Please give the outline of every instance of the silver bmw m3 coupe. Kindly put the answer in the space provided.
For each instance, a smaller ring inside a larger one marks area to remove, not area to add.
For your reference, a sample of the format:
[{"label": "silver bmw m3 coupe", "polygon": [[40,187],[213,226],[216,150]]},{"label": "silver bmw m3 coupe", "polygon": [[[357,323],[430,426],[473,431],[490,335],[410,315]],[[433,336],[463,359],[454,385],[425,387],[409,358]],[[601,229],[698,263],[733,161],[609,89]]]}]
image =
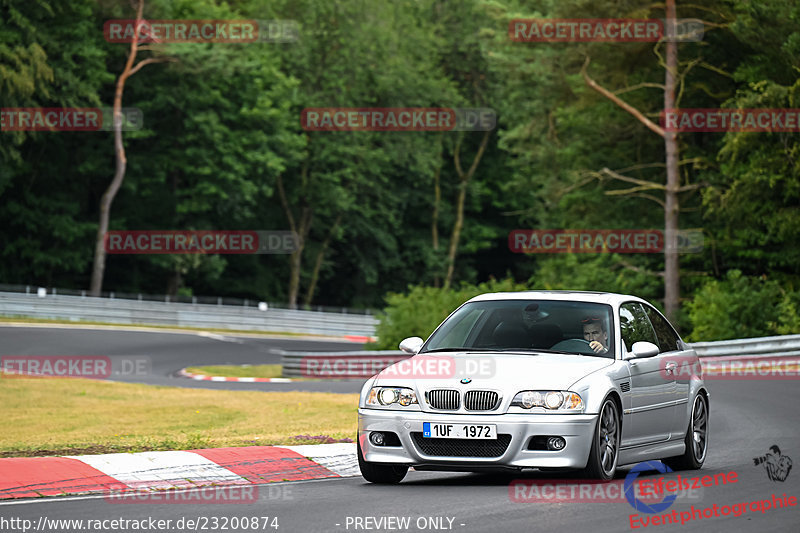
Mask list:
[{"label": "silver bmw m3 coupe", "polygon": [[373,483],[399,483],[412,465],[416,470],[479,471],[490,469],[583,469],[586,476],[602,480],[612,479],[618,466],[649,460],[662,460],[674,469],[698,469],[703,465],[708,447],[709,397],[696,354],[654,307],[638,297],[609,293],[545,291],[477,295],[457,309],[424,341],[418,337],[406,338],[399,347],[412,356],[385,369],[365,383],[360,395],[357,450],[361,474]]}]

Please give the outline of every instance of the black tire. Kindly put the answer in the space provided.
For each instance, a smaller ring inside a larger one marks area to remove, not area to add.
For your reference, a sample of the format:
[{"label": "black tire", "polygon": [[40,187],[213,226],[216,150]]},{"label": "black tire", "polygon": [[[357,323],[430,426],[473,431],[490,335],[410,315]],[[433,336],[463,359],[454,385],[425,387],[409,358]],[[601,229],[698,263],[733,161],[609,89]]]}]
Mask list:
[{"label": "black tire", "polygon": [[401,482],[406,475],[409,467],[404,465],[388,464],[368,462],[363,459],[360,441],[357,445],[358,464],[362,475],[368,482],[379,484],[396,484]]},{"label": "black tire", "polygon": [[674,471],[681,470],[695,470],[701,468],[707,455],[708,441],[708,404],[707,400],[703,394],[698,393],[694,400],[692,407],[689,424],[684,442],[686,448],[684,454],[680,456],[665,459],[662,461]]},{"label": "black tire", "polygon": [[585,477],[607,481],[612,480],[616,472],[621,432],[621,421],[618,409],[615,402],[610,398],[606,398],[601,408],[593,438],[588,461],[584,473]]}]

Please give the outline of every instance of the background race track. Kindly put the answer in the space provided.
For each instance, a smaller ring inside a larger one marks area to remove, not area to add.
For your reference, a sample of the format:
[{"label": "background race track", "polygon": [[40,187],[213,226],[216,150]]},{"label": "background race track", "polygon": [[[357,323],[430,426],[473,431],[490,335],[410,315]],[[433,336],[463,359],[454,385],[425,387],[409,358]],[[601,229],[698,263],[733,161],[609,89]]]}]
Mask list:
[{"label": "background race track", "polygon": [[358,392],[364,380],[335,382],[245,383],[197,381],[177,376],[178,371],[189,366],[237,364],[280,364],[281,356],[277,350],[297,351],[358,350],[362,345],[344,341],[294,339],[282,337],[270,338],[259,336],[250,337],[211,333],[183,333],[63,327],[16,327],[0,326],[0,355],[59,355],[66,356],[85,355],[106,356],[119,359],[145,356],[150,359],[151,367],[147,375],[138,375],[114,377],[115,380],[157,385],[215,389],[288,391],[297,390],[349,393]]}]

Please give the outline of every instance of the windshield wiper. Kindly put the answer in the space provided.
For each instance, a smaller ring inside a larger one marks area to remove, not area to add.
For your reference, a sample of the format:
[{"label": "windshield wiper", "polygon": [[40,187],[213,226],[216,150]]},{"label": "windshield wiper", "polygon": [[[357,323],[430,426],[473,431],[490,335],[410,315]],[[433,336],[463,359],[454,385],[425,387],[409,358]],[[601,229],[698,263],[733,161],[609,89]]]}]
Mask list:
[{"label": "windshield wiper", "polygon": [[544,349],[540,349],[536,348],[538,349],[532,349],[532,351],[534,351],[544,353],[562,354],[575,355],[585,355],[585,354],[578,352],[562,351],[558,350]]},{"label": "windshield wiper", "polygon": [[521,352],[548,353],[556,354],[577,355],[586,355],[586,354],[575,352],[552,350],[548,349],[532,348],[507,348],[505,349],[497,350],[495,351],[510,352],[516,351]]},{"label": "windshield wiper", "polygon": [[462,347],[460,348],[443,348],[428,350],[418,353],[422,354],[438,352],[465,351],[480,352],[495,352],[504,351],[499,349],[487,348]]}]

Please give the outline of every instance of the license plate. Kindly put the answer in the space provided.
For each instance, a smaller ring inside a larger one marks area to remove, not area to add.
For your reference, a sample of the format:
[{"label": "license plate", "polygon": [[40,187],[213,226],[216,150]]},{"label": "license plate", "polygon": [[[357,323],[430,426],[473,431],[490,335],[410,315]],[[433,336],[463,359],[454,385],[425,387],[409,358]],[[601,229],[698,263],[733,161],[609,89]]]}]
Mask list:
[{"label": "license plate", "polygon": [[445,438],[468,439],[487,439],[496,440],[497,436],[496,425],[490,424],[448,424],[423,422],[423,437],[430,438]]}]

